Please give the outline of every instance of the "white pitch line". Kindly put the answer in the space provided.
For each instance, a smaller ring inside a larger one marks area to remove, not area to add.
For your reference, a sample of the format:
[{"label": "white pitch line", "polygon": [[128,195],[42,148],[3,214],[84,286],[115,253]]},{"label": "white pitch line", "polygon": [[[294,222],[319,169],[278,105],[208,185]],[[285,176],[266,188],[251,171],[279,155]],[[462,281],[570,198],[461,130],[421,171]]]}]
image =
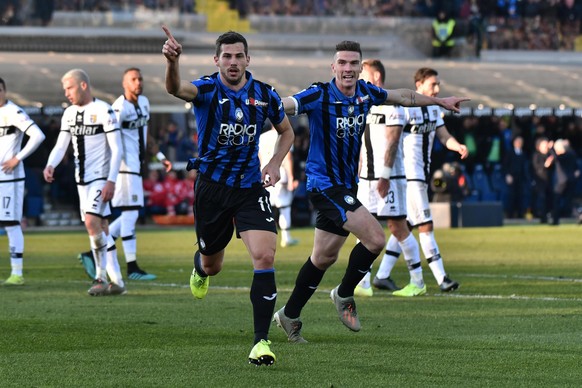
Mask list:
[{"label": "white pitch line", "polygon": [[461,294],[456,292],[454,293],[447,293],[431,294],[431,296],[440,297],[456,298],[465,299],[484,299],[507,300],[515,300],[538,301],[554,301],[565,302],[569,301],[578,302],[582,302],[582,298],[569,298],[547,297],[539,297],[521,296],[513,294],[511,295],[491,295],[469,294]]},{"label": "white pitch line", "polygon": [[[451,298],[480,300],[478,299],[505,300],[545,301],[554,302],[582,302],[582,298],[565,298],[542,296],[535,297],[518,295],[514,294],[510,295],[494,295],[472,294],[465,294],[459,291],[451,293],[443,293],[425,294],[428,296]],[[521,275],[505,275],[483,274],[464,274],[463,277],[511,279],[534,280],[555,281],[564,282],[582,282],[582,279],[574,278],[551,277],[545,276]],[[136,285],[141,286],[151,286],[165,288],[180,288],[189,289],[189,283],[174,283],[142,282],[138,283],[132,282],[126,282],[129,286],[128,292],[131,293],[131,287]],[[215,290],[238,291],[250,292],[250,287],[214,286],[209,287]],[[317,293],[329,294],[331,290],[323,289],[317,289]],[[278,292],[292,292],[291,288],[278,288]],[[88,283],[85,281],[75,280],[71,280],[70,283]],[[390,296],[389,293],[385,293],[388,299],[399,298]],[[379,295],[384,295],[380,291]]]},{"label": "white pitch line", "polygon": [[509,275],[487,274],[465,274],[462,276],[469,277],[496,278],[505,279],[510,279],[533,280],[555,281],[564,282],[573,282],[577,283],[582,282],[582,279],[576,278],[557,277],[545,276],[523,275]]}]

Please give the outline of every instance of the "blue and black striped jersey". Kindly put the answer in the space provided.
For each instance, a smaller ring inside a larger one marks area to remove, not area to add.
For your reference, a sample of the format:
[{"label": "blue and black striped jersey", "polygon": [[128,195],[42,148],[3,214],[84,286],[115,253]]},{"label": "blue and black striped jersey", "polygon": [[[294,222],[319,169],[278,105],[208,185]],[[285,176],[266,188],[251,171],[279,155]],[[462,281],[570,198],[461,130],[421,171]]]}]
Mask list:
[{"label": "blue and black striped jersey", "polygon": [[292,96],[297,102],[298,114],[306,113],[309,119],[310,135],[310,146],[306,165],[307,187],[308,191],[322,190],[335,186],[344,186],[351,188],[357,185],[357,175],[361,141],[362,134],[366,125],[366,118],[371,106],[384,103],[387,98],[387,92],[383,89],[361,80],[357,83],[355,95],[351,97],[346,96],[335,86],[335,78],[329,83],[314,83],[308,88]]},{"label": "blue and black striped jersey", "polygon": [[270,85],[253,79],[251,73],[246,71],[247,82],[240,91],[234,91],[222,84],[218,72],[191,82],[198,88],[198,95],[193,101],[193,108],[198,128],[198,141],[199,157],[189,161],[189,169],[197,169],[198,173],[213,181],[232,187],[248,188],[261,182],[260,162],[258,156],[258,145],[261,132],[267,118],[274,124],[281,123],[285,115],[280,97]]}]

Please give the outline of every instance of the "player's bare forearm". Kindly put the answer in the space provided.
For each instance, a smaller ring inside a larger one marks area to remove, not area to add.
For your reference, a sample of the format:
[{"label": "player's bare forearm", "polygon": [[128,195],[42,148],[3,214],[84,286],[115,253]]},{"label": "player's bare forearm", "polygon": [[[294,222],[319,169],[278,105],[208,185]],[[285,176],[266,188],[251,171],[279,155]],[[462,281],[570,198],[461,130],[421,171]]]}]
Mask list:
[{"label": "player's bare forearm", "polygon": [[279,134],[272,157],[262,171],[262,178],[265,187],[274,185],[280,180],[280,168],[294,141],[294,133],[288,118],[286,115],[282,122],[273,126]]},{"label": "player's bare forearm", "polygon": [[181,81],[179,66],[179,58],[182,52],[182,46],[173,36],[168,27],[162,26],[167,38],[163,46],[162,51],[166,59],[165,87],[168,93],[186,101],[191,101],[197,96],[197,89],[193,84]]},{"label": "player's bare forearm", "polygon": [[176,96],[179,91],[180,87],[181,79],[179,70],[177,62],[173,62],[167,61],[166,67],[165,78],[165,83],[166,91],[170,94]]},{"label": "player's bare forearm", "polygon": [[385,166],[393,167],[395,162],[397,152],[402,131],[402,126],[386,126],[387,136],[387,149],[385,155]]},{"label": "player's bare forearm", "polygon": [[459,143],[454,137],[452,137],[447,141],[446,145],[447,149],[456,152],[460,155],[461,159],[465,159],[468,157],[469,153],[467,147],[463,144]]},{"label": "player's bare forearm", "polygon": [[388,97],[386,101],[388,103],[396,104],[407,107],[418,106],[436,105],[435,100],[431,97],[425,96],[414,91],[409,89],[395,89],[388,91]]},{"label": "player's bare forearm", "polygon": [[274,153],[272,159],[276,160],[278,167],[282,164],[284,159],[289,152],[294,141],[295,136],[291,125],[287,116],[286,115],[282,122],[274,126],[277,131],[279,135],[276,143]]},{"label": "player's bare forearm", "polygon": [[443,98],[427,96],[408,89],[397,89],[393,90],[389,90],[386,102],[389,103],[397,104],[408,107],[417,106],[439,105],[445,109],[458,113],[460,109],[460,104],[465,101],[469,101],[471,99],[464,97],[449,97]]}]

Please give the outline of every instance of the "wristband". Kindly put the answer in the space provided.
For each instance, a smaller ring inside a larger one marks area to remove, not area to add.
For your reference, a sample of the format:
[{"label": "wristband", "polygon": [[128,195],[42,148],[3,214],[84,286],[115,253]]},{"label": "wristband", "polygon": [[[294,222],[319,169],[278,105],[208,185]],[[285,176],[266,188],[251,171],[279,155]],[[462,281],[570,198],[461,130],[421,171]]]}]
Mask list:
[{"label": "wristband", "polygon": [[383,179],[388,180],[390,179],[391,173],[392,168],[387,166],[384,166],[380,177]]},{"label": "wristband", "polygon": [[156,154],[156,157],[160,162],[166,159],[167,159],[164,154],[160,151]]}]

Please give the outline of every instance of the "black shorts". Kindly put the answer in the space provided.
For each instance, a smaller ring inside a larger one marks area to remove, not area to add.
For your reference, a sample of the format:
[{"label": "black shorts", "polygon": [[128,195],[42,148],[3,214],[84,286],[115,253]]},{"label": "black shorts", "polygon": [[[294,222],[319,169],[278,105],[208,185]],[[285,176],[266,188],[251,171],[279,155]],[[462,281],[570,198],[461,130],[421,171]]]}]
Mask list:
[{"label": "black shorts", "polygon": [[357,198],[357,187],[349,189],[344,186],[337,186],[321,191],[313,191],[309,192],[309,198],[317,213],[316,224],[316,228],[338,235],[344,236],[348,236],[349,232],[342,228],[347,220],[347,211],[354,211],[363,205]]},{"label": "black shorts", "polygon": [[194,209],[196,221],[195,225],[200,253],[207,255],[211,255],[225,248],[230,241],[235,227],[237,232],[237,237],[240,238],[240,233],[249,230],[262,230],[277,233],[276,224],[270,205],[268,192],[260,185],[252,188],[234,188],[213,182],[203,177],[199,177],[196,184]]}]

